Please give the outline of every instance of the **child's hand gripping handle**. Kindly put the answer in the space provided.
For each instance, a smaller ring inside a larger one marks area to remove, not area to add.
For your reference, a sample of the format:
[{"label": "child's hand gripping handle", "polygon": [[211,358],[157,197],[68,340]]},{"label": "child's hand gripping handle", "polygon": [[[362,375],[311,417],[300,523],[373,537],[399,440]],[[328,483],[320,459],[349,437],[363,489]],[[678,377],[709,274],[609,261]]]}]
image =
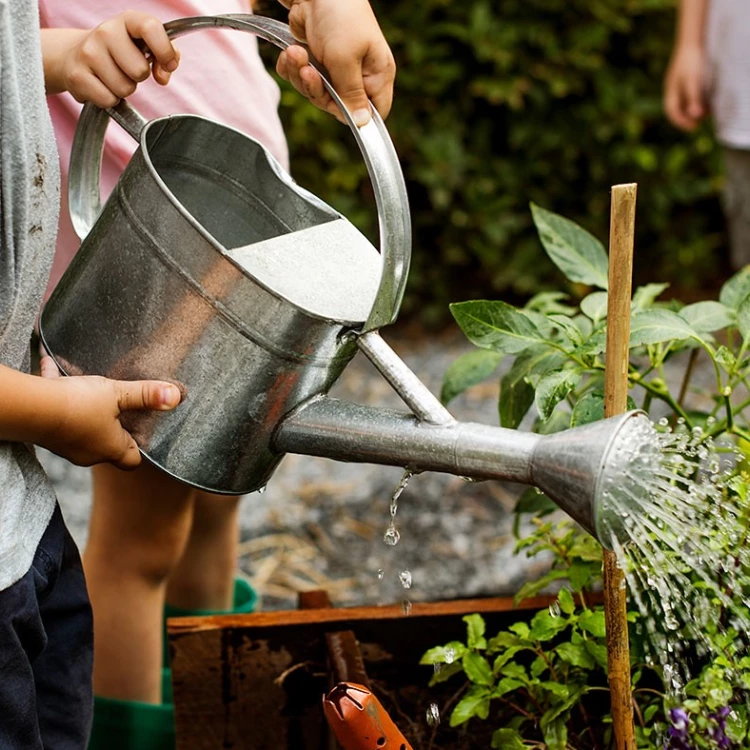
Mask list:
[{"label": "child's hand gripping handle", "polygon": [[[327,71],[310,56],[310,63],[320,74],[324,86],[343,114],[353,133],[365,160],[374,190],[379,217],[380,247],[383,260],[383,270],[372,312],[360,332],[375,330],[394,321],[399,309],[407,281],[411,252],[411,228],[406,188],[397,155],[384,124],[376,109],[371,106],[372,118],[365,126],[357,127],[351,114],[330,83]],[[90,104],[84,106],[75,136],[71,154],[69,185],[69,203],[73,225],[81,240],[89,233],[101,211],[100,171],[105,132],[110,116],[139,142],[147,121],[123,99],[115,108],[104,111]],[[203,29],[226,28],[249,32],[284,49],[300,45],[285,24],[262,16],[237,14],[178,19],[164,25],[171,39]]]}]

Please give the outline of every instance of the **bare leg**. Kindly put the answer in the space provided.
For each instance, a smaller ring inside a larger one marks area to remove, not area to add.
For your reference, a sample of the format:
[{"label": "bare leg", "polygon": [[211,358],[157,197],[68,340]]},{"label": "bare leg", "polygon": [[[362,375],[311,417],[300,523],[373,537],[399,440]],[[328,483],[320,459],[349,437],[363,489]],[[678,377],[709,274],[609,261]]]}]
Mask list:
[{"label": "bare leg", "polygon": [[94,500],[89,539],[83,559],[94,616],[95,635],[94,688],[97,695],[113,698],[158,703],[160,699],[160,672],[162,653],[162,615],[168,578],[175,569],[187,545],[193,516],[194,491],[149,465],[145,465],[133,472],[123,472],[104,464],[93,469]]},{"label": "bare leg", "polygon": [[196,491],[191,531],[186,550],[169,580],[167,591],[167,603],[181,609],[218,611],[231,609],[233,601],[234,579],[237,563],[239,534],[238,519],[240,497],[234,496],[213,495]]}]

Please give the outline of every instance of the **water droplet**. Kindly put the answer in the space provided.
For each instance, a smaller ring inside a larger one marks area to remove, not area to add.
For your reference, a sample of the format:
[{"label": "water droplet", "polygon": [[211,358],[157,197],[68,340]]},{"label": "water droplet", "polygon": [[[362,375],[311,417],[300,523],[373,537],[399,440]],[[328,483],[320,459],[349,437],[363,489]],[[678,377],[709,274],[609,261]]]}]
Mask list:
[{"label": "water droplet", "polygon": [[549,605],[549,612],[552,617],[559,617],[561,613],[560,603],[556,601]]},{"label": "water droplet", "polygon": [[377,574],[378,581],[379,580],[383,580],[385,575],[385,570],[383,569],[378,569]]},{"label": "water droplet", "polygon": [[265,486],[260,487],[257,491],[258,494],[262,494],[266,492],[267,486],[263,485]]},{"label": "water droplet", "polygon": [[412,610],[412,605],[411,601],[407,600],[403,600],[402,605],[403,614],[407,616],[410,615]]},{"label": "water droplet", "polygon": [[399,573],[399,578],[401,585],[404,589],[410,589],[412,586],[412,573],[408,570],[404,570]]},{"label": "water droplet", "polygon": [[426,712],[426,721],[429,726],[437,726],[440,722],[440,715],[438,706],[434,703],[431,703]]},{"label": "water droplet", "polygon": [[390,525],[384,534],[383,539],[384,543],[389,546],[396,546],[400,539],[400,534],[398,530],[394,527]]}]

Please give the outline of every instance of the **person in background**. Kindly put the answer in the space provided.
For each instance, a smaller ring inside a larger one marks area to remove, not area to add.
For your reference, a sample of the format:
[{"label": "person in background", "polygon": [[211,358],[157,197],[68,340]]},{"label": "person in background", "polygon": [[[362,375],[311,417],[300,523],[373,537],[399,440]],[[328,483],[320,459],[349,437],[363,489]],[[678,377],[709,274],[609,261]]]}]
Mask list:
[{"label": "person in background", "polygon": [[717,139],[723,148],[725,173],[724,206],[730,237],[730,260],[734,268],[738,269],[750,263],[750,4],[745,0],[680,0],[676,38],[664,85],[664,106],[667,117],[678,128],[691,132],[710,112]]},{"label": "person in background", "polygon": [[[251,591],[241,598],[234,577],[237,561],[239,498],[210,495],[185,486],[150,465],[145,465],[129,474],[107,466],[93,469],[93,507],[84,563],[96,624],[94,683],[100,709],[114,701],[159,705],[162,689],[163,609],[167,601],[170,615],[250,609],[255,599]],[[145,81],[130,101],[147,119],[175,112],[199,114],[234,127],[256,138],[287,168],[287,148],[278,114],[279,90],[260,60],[256,39],[252,35],[228,30],[209,30],[179,38],[180,72],[165,90]],[[315,57],[328,68],[333,83],[360,126],[370,120],[370,99],[384,118],[390,110],[395,69],[392,55],[367,0],[294,0],[289,4],[289,23],[296,38],[306,41]],[[39,0],[42,26],[52,28],[91,26],[98,23],[122,6],[119,0]],[[316,71],[309,64],[305,48],[295,46],[280,54],[276,71],[319,107],[342,119]],[[164,20],[215,13],[248,13],[251,7],[244,0],[224,0],[210,5],[196,0],[131,0],[128,6]],[[51,97],[50,106],[59,146],[65,195],[70,149],[80,107],[72,96]],[[109,129],[102,168],[102,188],[109,194],[136,145],[125,132],[114,126]],[[78,248],[64,197],[58,245],[49,290],[54,287]],[[133,86],[123,85],[117,96],[130,96]]]},{"label": "person in background", "polygon": [[[175,385],[157,381],[123,382],[97,377],[61,378],[50,357],[41,360],[41,376],[30,374],[30,340],[51,267],[59,206],[59,174],[55,141],[44,95],[69,89],[79,97],[103,105],[110,98],[113,69],[118,83],[134,86],[152,73],[163,84],[178,65],[177,54],[160,24],[149,15],[124,13],[109,22],[108,33],[73,30],[40,32],[36,0],[0,1],[0,229],[0,529],[0,749],[5,750],[84,750],[91,724],[92,617],[79,555],[64,523],[51,483],[35,457],[33,445],[40,445],[82,466],[108,461],[123,469],[133,469],[141,462],[138,445],[120,424],[120,414],[131,409],[169,410],[178,406],[181,396]],[[133,42],[132,37],[145,40],[154,55],[149,61]],[[89,48],[97,51],[90,59],[83,52]]]}]

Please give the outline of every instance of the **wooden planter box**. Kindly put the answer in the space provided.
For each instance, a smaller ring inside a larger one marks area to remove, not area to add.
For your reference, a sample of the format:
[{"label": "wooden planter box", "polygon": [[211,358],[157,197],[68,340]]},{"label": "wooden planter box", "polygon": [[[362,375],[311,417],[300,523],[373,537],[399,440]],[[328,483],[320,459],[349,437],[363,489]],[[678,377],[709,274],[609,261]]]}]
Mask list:
[{"label": "wooden planter box", "polygon": [[[433,697],[427,689],[431,669],[417,663],[426,649],[453,640],[465,640],[466,630],[463,615],[479,612],[486,618],[489,634],[522,619],[530,619],[534,612],[551,604],[552,597],[534,597],[515,607],[510,597],[414,604],[408,616],[400,606],[297,610],[170,620],[169,630],[178,750],[285,750],[328,750],[332,747],[321,709],[321,698],[332,686],[327,665],[326,632],[353,631],[359,642],[366,669],[374,691],[414,747],[427,747],[424,734],[429,734],[425,713]],[[446,684],[447,695],[456,690],[456,684]]]}]

